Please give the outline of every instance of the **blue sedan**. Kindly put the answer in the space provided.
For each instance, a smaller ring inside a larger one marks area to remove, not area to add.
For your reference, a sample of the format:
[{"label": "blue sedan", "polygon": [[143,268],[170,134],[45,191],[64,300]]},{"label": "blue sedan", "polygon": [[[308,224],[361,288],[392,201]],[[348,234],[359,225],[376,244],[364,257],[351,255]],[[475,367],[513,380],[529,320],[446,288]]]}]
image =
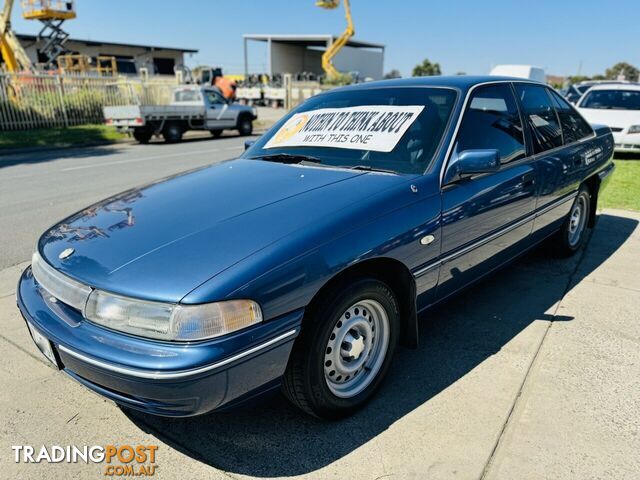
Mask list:
[{"label": "blue sedan", "polygon": [[584,244],[587,229],[595,225],[598,197],[612,172],[613,137],[608,127],[589,125],[568,102],[546,85],[514,78],[460,76],[421,78],[368,83],[336,89],[312,98],[291,112],[247,149],[241,158],[190,171],[122,193],[75,213],[40,236],[32,262],[20,278],[17,299],[31,336],[52,364],[86,387],[126,407],[166,416],[188,416],[225,408],[279,388],[296,406],[317,417],[338,418],[359,409],[380,387],[398,345],[417,346],[418,314],[447,298],[546,239],[559,255],[572,255]]}]

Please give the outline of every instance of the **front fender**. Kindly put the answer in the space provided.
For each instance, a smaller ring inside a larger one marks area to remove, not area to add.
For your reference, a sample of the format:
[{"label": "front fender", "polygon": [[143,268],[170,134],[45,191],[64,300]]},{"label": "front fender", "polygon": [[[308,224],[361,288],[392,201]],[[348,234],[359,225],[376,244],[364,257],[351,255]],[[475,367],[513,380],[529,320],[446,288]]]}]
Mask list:
[{"label": "front fender", "polygon": [[[348,231],[313,248],[296,254],[315,237],[323,237],[331,229],[313,229],[279,241],[205,283],[183,299],[183,303],[203,303],[220,299],[249,298],[259,303],[267,320],[306,306],[326,283],[346,269],[364,261],[377,258],[388,258],[400,262],[410,271],[436,258],[439,254],[440,241],[434,242],[430,249],[421,244],[420,240],[427,235],[434,235],[439,241],[440,216],[440,198],[438,194],[414,195],[407,186],[407,191],[414,201],[400,207]],[[435,286],[438,272],[430,278],[426,276],[420,278],[418,293],[424,292]]]}]

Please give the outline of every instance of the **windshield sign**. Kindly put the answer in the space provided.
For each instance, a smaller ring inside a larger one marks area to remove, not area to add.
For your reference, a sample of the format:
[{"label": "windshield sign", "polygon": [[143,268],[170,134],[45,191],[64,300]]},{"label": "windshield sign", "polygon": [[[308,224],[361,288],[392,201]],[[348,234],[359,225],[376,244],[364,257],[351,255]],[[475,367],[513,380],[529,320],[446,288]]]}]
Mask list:
[{"label": "windshield sign", "polygon": [[327,108],[293,115],[271,138],[264,148],[295,147],[328,147],[388,152],[393,150],[406,131],[417,118],[425,107],[421,105],[402,106],[374,105],[370,106],[339,108]]},{"label": "windshield sign", "polygon": [[439,87],[411,87],[407,88],[385,87],[336,90],[311,97],[279,121],[271,130],[261,137],[243,154],[243,158],[260,159],[290,163],[313,163],[313,168],[333,167],[366,169],[406,174],[423,174],[435,157],[450,119],[457,97],[455,89]]}]

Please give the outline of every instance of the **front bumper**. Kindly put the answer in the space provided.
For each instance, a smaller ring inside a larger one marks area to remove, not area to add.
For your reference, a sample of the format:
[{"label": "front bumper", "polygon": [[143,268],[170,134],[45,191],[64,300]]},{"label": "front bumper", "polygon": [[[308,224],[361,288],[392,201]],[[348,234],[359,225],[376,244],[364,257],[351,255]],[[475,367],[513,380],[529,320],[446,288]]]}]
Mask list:
[{"label": "front bumper", "polygon": [[51,301],[49,296],[36,282],[28,267],[19,281],[17,296],[19,308],[24,318],[51,342],[63,371],[90,389],[122,405],[154,414],[169,416],[186,416],[202,414],[254,395],[277,385],[285,369],[294,340],[298,333],[303,314],[300,310],[221,338],[199,342],[177,343],[148,340],[108,330],[84,320],[80,313],[60,302]]}]

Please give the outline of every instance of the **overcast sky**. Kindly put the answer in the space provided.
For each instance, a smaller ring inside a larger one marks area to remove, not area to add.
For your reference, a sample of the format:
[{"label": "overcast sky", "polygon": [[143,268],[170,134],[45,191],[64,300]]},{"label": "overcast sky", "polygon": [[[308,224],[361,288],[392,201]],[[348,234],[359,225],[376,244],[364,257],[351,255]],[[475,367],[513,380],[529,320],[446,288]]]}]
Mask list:
[{"label": "overcast sky", "polygon": [[[639,39],[640,0],[351,0],[357,39],[386,44],[385,70],[398,69],[404,75],[409,75],[413,66],[426,57],[440,64],[445,75],[462,71],[471,74],[487,74],[493,65],[505,63],[533,64],[545,68],[548,74],[566,75],[603,73],[606,68],[619,61],[626,61],[640,67],[640,43]],[[339,34],[345,27],[342,8],[329,12],[314,6],[315,0],[236,0],[232,1],[210,0],[76,0],[78,18],[67,22],[66,28],[73,37],[199,49],[199,53],[186,60],[188,65],[206,64],[222,66],[226,73],[243,73],[243,33]],[[39,23],[21,19],[19,2],[16,2],[13,21],[14,29],[20,33],[38,33]],[[250,47],[250,68],[254,71],[266,71],[265,48],[256,43]]]}]

